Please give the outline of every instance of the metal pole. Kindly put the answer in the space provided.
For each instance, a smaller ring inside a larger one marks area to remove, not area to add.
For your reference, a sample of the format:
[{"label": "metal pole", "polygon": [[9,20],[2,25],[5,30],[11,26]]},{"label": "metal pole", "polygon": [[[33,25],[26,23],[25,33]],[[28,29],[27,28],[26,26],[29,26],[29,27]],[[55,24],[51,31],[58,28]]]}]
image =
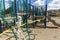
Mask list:
[{"label": "metal pole", "polygon": [[5,4],[5,0],[3,0],[3,5],[4,9],[3,16],[6,16]]},{"label": "metal pole", "polygon": [[18,20],[17,9],[17,2],[18,1],[14,0],[14,6],[16,17],[16,22]]},{"label": "metal pole", "polygon": [[47,0],[46,0],[45,5],[46,5],[45,8],[45,14],[44,25],[45,29],[47,27],[46,22],[47,10]]},{"label": "metal pole", "polygon": [[0,33],[4,32],[3,31],[2,28],[1,19],[0,21]]},{"label": "metal pole", "polygon": [[27,30],[29,40],[30,40],[30,33],[28,31],[28,23],[27,25],[28,21],[27,22],[28,18],[27,20],[28,16],[28,0],[25,0],[25,4],[26,2],[25,6],[26,10],[25,8],[26,12],[26,32]]},{"label": "metal pole", "polygon": [[[33,7],[32,12],[32,16],[33,22],[35,18],[34,15],[34,6],[31,7]],[[33,29],[35,27],[35,23],[33,23]]]}]

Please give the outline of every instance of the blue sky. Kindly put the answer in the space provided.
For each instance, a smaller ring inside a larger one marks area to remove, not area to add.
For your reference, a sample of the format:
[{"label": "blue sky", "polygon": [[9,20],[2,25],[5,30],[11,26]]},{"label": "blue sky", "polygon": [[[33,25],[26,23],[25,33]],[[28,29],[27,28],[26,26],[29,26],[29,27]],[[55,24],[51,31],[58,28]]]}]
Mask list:
[{"label": "blue sky", "polygon": [[49,3],[53,0],[47,0],[48,4]]},{"label": "blue sky", "polygon": [[[48,4],[49,3],[53,0],[47,0]],[[36,1],[38,0],[32,0],[32,3]]]},{"label": "blue sky", "polygon": [[33,0],[31,1],[32,3],[36,1],[37,0]]},{"label": "blue sky", "polygon": [[[60,9],[60,0],[47,0],[47,1],[48,5],[48,10],[55,10]],[[44,3],[46,0],[36,0],[33,4],[33,5],[37,6],[41,6],[46,4]]]},{"label": "blue sky", "polygon": [[[53,10],[60,9],[60,0],[47,0],[48,6],[48,10],[52,10],[51,9]],[[31,4],[36,5],[34,6],[38,6],[45,5],[44,1],[45,3],[45,0],[31,0]],[[9,5],[10,4],[6,3],[6,7],[9,7]],[[7,1],[9,0],[5,0]]]}]

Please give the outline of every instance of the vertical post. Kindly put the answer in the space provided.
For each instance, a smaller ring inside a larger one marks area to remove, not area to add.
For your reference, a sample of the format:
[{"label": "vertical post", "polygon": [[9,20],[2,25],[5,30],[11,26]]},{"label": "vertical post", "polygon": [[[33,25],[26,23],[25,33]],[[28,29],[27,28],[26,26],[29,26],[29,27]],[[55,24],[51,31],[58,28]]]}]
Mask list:
[{"label": "vertical post", "polygon": [[15,19],[12,20],[14,20],[14,27],[16,23]]},{"label": "vertical post", "polygon": [[3,10],[4,8],[3,16],[6,16],[5,4],[5,0],[3,0],[3,8],[4,6]]},{"label": "vertical post", "polygon": [[25,0],[23,0],[23,12],[25,12]]},{"label": "vertical post", "polygon": [[46,22],[47,10],[47,0],[46,0],[45,5],[45,14],[44,25],[45,29],[47,25],[46,26]]},{"label": "vertical post", "polygon": [[1,17],[1,12],[2,0],[0,2],[0,15]]},{"label": "vertical post", "polygon": [[4,32],[3,31],[2,28],[1,19],[0,21],[0,33]]},{"label": "vertical post", "polygon": [[25,11],[26,9],[26,28],[28,28],[27,19],[28,14],[28,10],[27,7],[28,9],[27,4],[27,0],[25,2],[25,7],[26,5],[25,9],[26,7]]},{"label": "vertical post", "polygon": [[[1,18],[0,19],[0,33],[4,32],[2,30]],[[1,16],[1,12],[2,8],[1,10],[2,4],[2,0],[0,2],[0,18]]]},{"label": "vertical post", "polygon": [[[33,22],[35,18],[34,15],[34,6],[32,6],[32,16]],[[33,29],[35,27],[35,23],[33,23]]]},{"label": "vertical post", "polygon": [[29,0],[29,12],[31,12],[31,0]]},{"label": "vertical post", "polygon": [[10,9],[9,7],[9,9],[11,17],[12,17],[13,13],[12,15],[13,10],[13,6],[11,0],[9,0]]},{"label": "vertical post", "polygon": [[25,6],[26,10],[25,8],[26,12],[26,28],[28,35],[29,40],[30,40],[30,33],[28,31],[28,23],[27,25],[28,21],[27,23],[28,18],[27,20],[28,16],[28,0],[25,0],[25,4],[26,2]]},{"label": "vertical post", "polygon": [[18,1],[14,0],[14,7],[15,11],[14,9],[16,16],[16,21],[18,21],[17,9],[17,2]]},{"label": "vertical post", "polygon": [[37,7],[37,16],[39,16],[38,11],[39,10],[37,6],[36,9]]}]

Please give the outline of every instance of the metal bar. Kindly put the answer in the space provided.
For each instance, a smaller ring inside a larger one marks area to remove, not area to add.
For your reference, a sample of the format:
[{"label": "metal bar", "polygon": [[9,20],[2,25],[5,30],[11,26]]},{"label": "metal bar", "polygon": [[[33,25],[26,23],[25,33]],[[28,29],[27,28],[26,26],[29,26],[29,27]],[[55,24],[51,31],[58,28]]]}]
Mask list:
[{"label": "metal bar", "polygon": [[11,0],[9,0],[10,9],[9,7],[10,13],[9,11],[11,18],[13,16],[12,11],[13,13],[13,5]]},{"label": "metal bar", "polygon": [[16,0],[14,0],[14,8],[16,16],[16,22],[18,20],[17,9],[17,5]]},{"label": "metal bar", "polygon": [[[34,13],[34,6],[32,6],[33,10],[32,11],[32,18],[33,16],[32,20],[34,21],[35,20]],[[35,27],[35,23],[33,23],[33,29]]]},{"label": "metal bar", "polygon": [[4,32],[3,31],[2,28],[1,19],[0,21],[0,33]]},{"label": "metal bar", "polygon": [[45,14],[44,25],[45,29],[47,27],[46,22],[47,10],[47,0],[46,0],[45,5]]},{"label": "metal bar", "polygon": [[4,10],[3,16],[6,16],[5,5],[5,0],[3,0],[3,4]]},{"label": "metal bar", "polygon": [[27,23],[28,18],[27,20],[28,16],[28,0],[25,1],[26,5],[25,3],[26,8],[25,6],[26,10],[26,32],[27,30],[29,40],[30,40],[30,33],[28,31],[28,23],[27,25],[28,21]]}]

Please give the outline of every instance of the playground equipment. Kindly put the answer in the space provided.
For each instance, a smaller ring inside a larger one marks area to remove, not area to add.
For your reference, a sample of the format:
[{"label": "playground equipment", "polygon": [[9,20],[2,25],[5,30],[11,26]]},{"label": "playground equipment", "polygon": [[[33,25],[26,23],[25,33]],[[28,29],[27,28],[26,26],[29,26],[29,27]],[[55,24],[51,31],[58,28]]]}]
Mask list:
[{"label": "playground equipment", "polygon": [[[1,0],[2,4],[0,3],[2,8],[3,7],[3,9],[0,10],[0,11],[3,11],[3,13],[4,15],[2,15],[2,12],[0,14],[1,21],[3,21],[4,23],[6,23],[7,26],[7,28],[10,28],[12,31],[16,39],[17,40],[17,37],[16,34],[15,34],[14,29],[12,28],[12,26],[14,22],[11,21],[15,21],[13,20],[12,15],[10,16],[10,18],[9,17],[6,17],[6,15],[7,13],[6,13],[6,8],[5,8],[5,0]],[[11,8],[9,9],[11,13],[12,14],[12,12],[11,11],[14,10]],[[11,5],[10,6],[11,6]],[[11,19],[10,18],[11,18]],[[9,22],[10,21],[10,22]],[[5,25],[4,26],[5,26]]]},{"label": "playground equipment", "polygon": [[[16,0],[14,0],[14,4],[12,5],[12,2],[11,1],[9,1],[10,7],[9,9],[10,10],[9,13],[11,13],[10,15],[11,15],[10,17],[11,17],[11,19],[8,18],[8,20],[11,20],[10,22],[9,21],[7,21],[7,19],[6,19],[7,17],[6,17],[6,14],[5,14],[5,16],[4,15],[2,16],[2,12],[0,14],[1,15],[1,18],[2,20],[0,20],[7,24],[8,28],[10,28],[12,31],[16,39],[16,40],[18,40],[18,37],[17,36],[19,36],[16,34],[16,31],[14,31],[16,29],[12,27],[14,23],[15,24],[17,20],[17,6],[16,6]],[[28,36],[29,37],[29,40],[30,40],[30,36],[31,34],[29,34],[29,32],[28,32],[27,19],[26,19],[26,24],[25,24],[26,25],[26,30],[28,34],[26,37]],[[5,10],[4,10],[4,13],[6,13],[6,9],[5,9],[5,1],[3,0],[2,2],[3,2],[4,5],[4,7],[3,7]],[[26,8],[26,17],[27,17],[27,13],[29,12],[27,11],[27,4],[25,8]],[[12,10],[15,15],[15,16],[12,16]],[[26,1],[25,3],[27,3],[27,0]],[[16,19],[16,21],[14,20],[13,19]],[[25,38],[24,40],[26,40]],[[15,5],[13,6],[13,5]],[[13,9],[14,8],[14,10]],[[14,17],[14,18],[13,17]],[[12,19],[12,20],[11,20]],[[13,22],[14,21],[14,22]],[[20,29],[19,29],[20,30]],[[17,30],[18,31],[18,30]]]},{"label": "playground equipment", "polygon": [[[6,5],[5,5],[5,0],[1,0],[0,4],[2,5],[0,6],[2,9],[0,9],[0,18],[2,19],[0,20],[0,26],[1,26],[1,21],[3,21],[4,22],[4,24],[6,24],[7,28],[9,28],[10,30],[12,30],[13,34],[14,34],[14,36],[16,38],[16,40],[20,40],[18,39],[18,35],[22,35],[24,39],[24,40],[27,40],[27,39],[30,40],[32,35],[34,37],[32,38],[34,40],[35,39],[35,36],[33,34],[30,34],[30,32],[29,32],[28,24],[32,24],[33,23],[33,28],[35,24],[34,24],[35,22],[40,22],[41,19],[36,19],[36,16],[43,16],[41,15],[42,13],[40,12],[40,9],[38,7],[31,5],[31,0],[28,2],[28,0],[23,0],[23,1],[22,0],[14,0],[13,2],[12,0],[9,0],[9,8],[8,8],[9,10],[8,10],[8,13],[6,11],[7,11],[7,9],[5,8]],[[47,12],[47,5],[46,5],[46,9],[45,10],[46,10],[45,12],[45,15],[44,16],[45,16],[45,21],[44,20],[45,28],[46,28],[46,12]],[[28,22],[28,18],[32,15],[32,22]],[[27,32],[28,35],[27,35],[24,37],[24,36],[22,32],[24,32],[24,31]],[[21,27],[25,26],[26,30],[24,30]],[[0,28],[1,31],[0,32],[2,32],[2,28]],[[7,15],[8,14],[8,17],[6,17]],[[20,21],[20,20],[23,20],[23,21]],[[19,12],[21,12],[20,14]],[[2,13],[4,13],[2,14]],[[32,13],[30,14],[30,13]],[[24,21],[26,21],[24,22]],[[15,26],[17,26],[15,27]],[[1,3],[2,2],[2,3]],[[30,3],[29,3],[30,2]],[[2,7],[3,7],[3,8]],[[32,7],[32,8],[31,8]],[[42,10],[43,11],[43,10]],[[9,14],[8,13],[9,13]],[[5,26],[5,25],[4,25]]]},{"label": "playground equipment", "polygon": [[44,22],[45,27],[46,29],[46,24],[47,12],[47,0],[45,3],[46,7],[45,5],[45,12],[44,17],[45,15]]}]

